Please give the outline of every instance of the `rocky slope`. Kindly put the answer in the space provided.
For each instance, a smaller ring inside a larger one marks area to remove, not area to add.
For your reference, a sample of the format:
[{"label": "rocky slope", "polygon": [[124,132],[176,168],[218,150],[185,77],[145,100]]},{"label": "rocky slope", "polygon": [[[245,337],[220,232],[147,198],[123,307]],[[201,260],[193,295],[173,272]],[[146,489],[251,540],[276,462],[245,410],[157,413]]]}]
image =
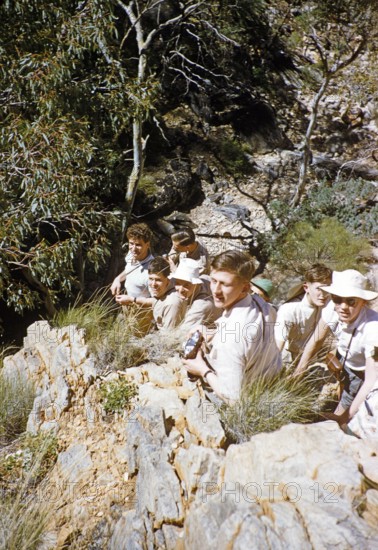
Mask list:
[{"label": "rocky slope", "polygon": [[[47,322],[41,321],[30,326],[22,349],[5,360],[4,372],[7,377],[20,376],[35,382],[37,394],[28,424],[30,432],[51,431],[58,437],[60,451],[54,467],[35,489],[37,501],[45,506],[49,525],[40,548],[142,549],[259,548],[308,548],[321,549],[333,547],[370,549],[378,544],[378,443],[359,440],[344,434],[333,421],[304,425],[288,425],[276,432],[256,435],[246,444],[229,445],[217,413],[196,383],[189,381],[177,354],[161,365],[149,363],[120,372],[101,376],[85,342],[84,334],[73,326],[60,330],[51,328]],[[100,385],[117,378],[137,383],[138,396],[132,409],[123,415],[107,415],[99,393]]]}]

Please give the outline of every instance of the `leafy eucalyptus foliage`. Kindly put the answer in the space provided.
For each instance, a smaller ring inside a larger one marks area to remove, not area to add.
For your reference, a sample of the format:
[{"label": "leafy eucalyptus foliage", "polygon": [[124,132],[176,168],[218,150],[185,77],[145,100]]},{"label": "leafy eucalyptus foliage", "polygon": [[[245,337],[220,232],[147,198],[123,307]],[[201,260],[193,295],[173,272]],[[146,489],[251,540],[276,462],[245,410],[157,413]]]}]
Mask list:
[{"label": "leafy eucalyptus foliage", "polygon": [[2,28],[0,39],[0,211],[2,219],[0,230],[0,298],[18,312],[37,307],[42,301],[49,315],[54,315],[60,299],[85,290],[88,278],[105,269],[113,249],[119,250],[129,219],[130,187],[135,177],[137,185],[142,175],[144,158],[148,151],[145,125],[155,126],[163,144],[168,142],[160,123],[159,113],[175,108],[180,102],[196,103],[195,96],[205,105],[200,114],[225,109],[223,90],[232,90],[237,95],[251,95],[260,78],[274,69],[274,62],[268,59],[280,46],[278,37],[272,37],[265,13],[263,0],[212,0],[208,2],[147,0],[58,0],[54,3],[36,0],[7,0],[0,5]]},{"label": "leafy eucalyptus foliage", "polygon": [[0,45],[1,123],[0,137],[1,157],[1,181],[0,204],[2,223],[0,229],[0,295],[18,312],[35,307],[42,299],[50,315],[54,313],[57,296],[76,292],[83,283],[87,268],[98,270],[110,254],[112,234],[119,230],[119,214],[111,204],[112,194],[119,177],[117,170],[122,152],[116,137],[128,120],[127,111],[119,105],[124,102],[119,76],[115,77],[115,68],[107,62],[107,48],[115,47],[116,27],[108,2],[77,3],[63,0],[54,4],[20,0],[15,2],[4,2],[0,8],[0,15],[3,22]]}]

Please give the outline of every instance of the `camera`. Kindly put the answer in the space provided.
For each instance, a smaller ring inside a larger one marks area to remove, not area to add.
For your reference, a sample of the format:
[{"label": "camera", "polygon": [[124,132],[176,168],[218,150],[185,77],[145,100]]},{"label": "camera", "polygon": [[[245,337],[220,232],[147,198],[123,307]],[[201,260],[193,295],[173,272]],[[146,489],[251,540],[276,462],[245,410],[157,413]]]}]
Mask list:
[{"label": "camera", "polygon": [[200,331],[198,330],[193,333],[193,334],[183,345],[183,357],[186,359],[191,359],[195,358],[201,345],[203,341],[203,337]]}]

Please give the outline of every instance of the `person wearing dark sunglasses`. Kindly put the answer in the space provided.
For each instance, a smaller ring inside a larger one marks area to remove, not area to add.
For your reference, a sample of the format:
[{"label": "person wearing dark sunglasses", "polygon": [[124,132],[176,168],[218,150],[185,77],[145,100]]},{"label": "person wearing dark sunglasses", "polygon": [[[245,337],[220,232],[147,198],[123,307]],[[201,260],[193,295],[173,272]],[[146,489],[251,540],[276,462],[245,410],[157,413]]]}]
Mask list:
[{"label": "person wearing dark sunglasses", "polygon": [[332,300],[324,313],[314,334],[305,349],[295,374],[299,374],[303,372],[312,356],[321,346],[330,330],[334,335],[337,341],[337,356],[342,366],[344,387],[339,404],[333,414],[326,417],[336,420],[341,424],[345,424],[352,418],[366,398],[373,386],[378,380],[378,312],[368,307],[368,303],[378,297],[378,292],[367,289],[368,281],[360,272],[351,269],[340,272],[334,271],[332,277],[332,284],[328,286],[323,286],[322,290],[329,293]]}]

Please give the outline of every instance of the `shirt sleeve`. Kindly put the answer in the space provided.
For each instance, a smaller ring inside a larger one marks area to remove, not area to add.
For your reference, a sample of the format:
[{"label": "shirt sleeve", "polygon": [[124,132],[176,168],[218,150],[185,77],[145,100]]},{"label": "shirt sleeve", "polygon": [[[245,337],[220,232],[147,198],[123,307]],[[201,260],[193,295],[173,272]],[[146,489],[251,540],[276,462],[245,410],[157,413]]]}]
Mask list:
[{"label": "shirt sleeve", "polygon": [[178,326],[182,321],[185,315],[186,307],[186,303],[182,300],[173,294],[171,298],[167,302],[164,306],[162,313],[162,327],[167,328],[174,328]]},{"label": "shirt sleeve", "polygon": [[366,332],[364,336],[364,353],[366,359],[371,357],[378,362],[378,321],[374,321],[366,324],[364,328]]},{"label": "shirt sleeve", "polygon": [[278,310],[276,319],[274,327],[274,335],[276,341],[281,341],[286,342],[289,338],[289,332],[290,322],[288,319],[289,312],[286,306],[289,304],[283,304]]}]

